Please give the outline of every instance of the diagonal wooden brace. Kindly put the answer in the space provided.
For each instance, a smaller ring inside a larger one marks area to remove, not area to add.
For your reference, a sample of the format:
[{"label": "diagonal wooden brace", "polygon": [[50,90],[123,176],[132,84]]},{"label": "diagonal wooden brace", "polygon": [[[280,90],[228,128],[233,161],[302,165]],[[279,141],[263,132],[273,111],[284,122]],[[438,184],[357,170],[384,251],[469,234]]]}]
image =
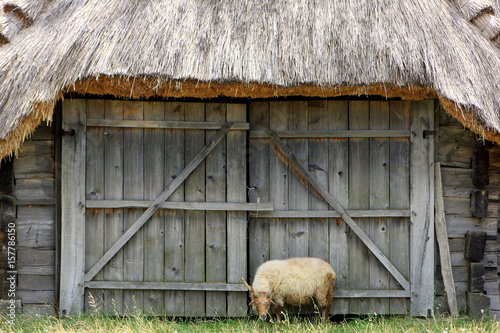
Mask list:
[{"label": "diagonal wooden brace", "polygon": [[285,142],[273,131],[266,131],[274,144],[279,148],[297,169],[305,176],[308,181],[324,199],[328,204],[338,212],[346,223],[356,234],[375,256],[394,277],[404,290],[410,290],[410,284],[406,279],[399,271],[389,260],[368,236],[357,224],[340,204],[316,178],[296,157]]},{"label": "diagonal wooden brace", "polygon": [[136,233],[160,207],[176,190],[195,169],[225,136],[235,123],[226,123],[212,138],[200,152],[181,172],[167,187],[165,190],[138,219],[130,227],[110,248],[85,275],[85,281],[91,281],[96,275]]}]

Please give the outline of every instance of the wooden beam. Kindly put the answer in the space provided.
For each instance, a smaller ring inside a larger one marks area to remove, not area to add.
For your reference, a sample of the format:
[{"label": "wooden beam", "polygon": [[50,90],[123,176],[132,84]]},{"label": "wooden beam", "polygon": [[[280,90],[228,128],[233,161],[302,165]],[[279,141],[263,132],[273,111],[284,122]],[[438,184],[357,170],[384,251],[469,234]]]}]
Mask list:
[{"label": "wooden beam", "polygon": [[[84,288],[97,289],[122,289],[145,290],[171,290],[194,291],[210,291],[245,292],[249,291],[242,283],[230,283],[206,282],[202,283],[166,282],[135,282],[113,281],[87,281]],[[410,298],[410,292],[403,290],[334,290],[334,298]]]},{"label": "wooden beam", "polygon": [[411,103],[411,132],[412,130],[410,157],[410,198],[412,214],[411,220],[410,239],[410,279],[412,292],[410,314],[414,316],[424,316],[429,317],[433,315],[434,301],[434,186],[434,138],[428,136],[424,138],[423,131],[434,129],[434,103],[430,101],[416,101]]},{"label": "wooden beam", "polygon": [[63,101],[63,121],[62,128],[66,130],[75,130],[75,136],[62,136],[61,195],[61,267],[59,310],[62,315],[78,314],[83,312],[84,304],[84,288],[83,284],[85,271],[85,203],[86,133],[85,121],[86,117],[86,100],[82,99],[68,100]]},{"label": "wooden beam", "polygon": [[[276,135],[281,138],[387,138],[406,137],[410,137],[410,130],[314,130],[316,131],[308,130],[284,130],[282,131],[275,131]],[[265,131],[250,131],[249,135],[251,139],[260,138],[269,138],[269,134]]]},{"label": "wooden beam", "polygon": [[[87,119],[87,127],[120,127],[139,128],[162,129],[209,129],[216,130],[220,129],[224,126],[225,122],[212,122],[190,121],[176,121],[142,120],[123,120],[101,119]],[[249,130],[249,124],[244,122],[235,122],[232,128],[234,130]]]},{"label": "wooden beam", "polygon": [[[273,205],[269,203],[232,203],[226,202],[222,203],[216,202],[172,202],[171,201],[162,203],[159,209],[197,210],[212,211],[273,211]],[[86,208],[149,208],[153,203],[153,201],[125,200],[86,200]]]},{"label": "wooden beam", "polygon": [[445,287],[450,313],[454,317],[458,317],[458,308],[456,294],[452,269],[446,224],[442,185],[441,171],[439,162],[437,162],[435,166],[435,221],[436,235],[439,248],[441,266],[441,270]]},{"label": "wooden beam", "polygon": [[388,270],[405,290],[409,290],[410,286],[409,282],[406,279],[392,263],[388,259],[373,242],[368,236],[358,225],[347,212],[329,192],[319,183],[314,175],[301,163],[298,160],[288,146],[272,131],[267,131],[272,141],[287,157],[302,174],[306,177],[309,182],[330,205],[333,208],[340,214],[342,218],[377,258]]},{"label": "wooden beam", "polygon": [[115,243],[104,255],[85,275],[85,280],[90,281],[106,264],[127,242],[133,236],[175,191],[184,181],[188,177],[230,130],[234,123],[226,123],[212,138],[199,153],[173,181],[169,184],[165,190],[141,216],[137,221],[133,223],[130,227]]},{"label": "wooden beam", "polygon": [[[262,211],[252,215],[252,217],[261,218],[337,218],[342,216],[336,211],[330,210],[332,211]],[[345,210],[351,217],[361,217],[365,218],[374,217],[410,217],[410,210]]]},{"label": "wooden beam", "polygon": [[111,281],[88,281],[84,283],[86,288],[97,289],[122,289],[145,290],[171,290],[194,291],[216,291],[239,292],[248,292],[248,289],[242,283],[232,284],[216,282],[188,283],[178,282],[133,282]]}]

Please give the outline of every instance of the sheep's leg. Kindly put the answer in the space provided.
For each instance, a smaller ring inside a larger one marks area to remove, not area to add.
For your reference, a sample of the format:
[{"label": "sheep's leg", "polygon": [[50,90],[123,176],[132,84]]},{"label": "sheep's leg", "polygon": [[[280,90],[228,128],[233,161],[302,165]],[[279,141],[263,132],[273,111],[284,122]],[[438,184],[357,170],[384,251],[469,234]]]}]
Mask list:
[{"label": "sheep's leg", "polygon": [[326,305],[323,309],[323,316],[325,321],[327,321],[329,316],[330,309],[333,301],[333,283],[328,289],[326,297]]},{"label": "sheep's leg", "polygon": [[279,322],[280,320],[281,311],[281,307],[282,306],[278,305],[276,307],[276,321]]}]

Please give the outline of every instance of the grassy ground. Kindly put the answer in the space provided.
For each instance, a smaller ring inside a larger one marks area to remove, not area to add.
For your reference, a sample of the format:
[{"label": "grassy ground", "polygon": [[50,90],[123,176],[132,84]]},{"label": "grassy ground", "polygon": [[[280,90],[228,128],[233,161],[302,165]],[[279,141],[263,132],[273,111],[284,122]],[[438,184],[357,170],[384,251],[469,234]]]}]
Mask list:
[{"label": "grassy ground", "polygon": [[296,333],[301,332],[377,332],[383,333],[418,332],[462,333],[469,332],[473,333],[484,332],[500,332],[500,322],[490,320],[450,319],[443,318],[421,319],[402,317],[371,317],[348,319],[323,323],[317,319],[297,318],[286,319],[280,323],[271,325],[261,322],[254,318],[244,319],[216,320],[164,320],[159,318],[137,317],[116,318],[116,317],[91,316],[69,317],[62,319],[51,317],[44,318],[17,316],[15,325],[9,324],[4,317],[0,318],[0,332],[25,332],[36,333],[55,332],[59,333],[68,332],[114,332],[119,333],[148,332],[284,332]]}]

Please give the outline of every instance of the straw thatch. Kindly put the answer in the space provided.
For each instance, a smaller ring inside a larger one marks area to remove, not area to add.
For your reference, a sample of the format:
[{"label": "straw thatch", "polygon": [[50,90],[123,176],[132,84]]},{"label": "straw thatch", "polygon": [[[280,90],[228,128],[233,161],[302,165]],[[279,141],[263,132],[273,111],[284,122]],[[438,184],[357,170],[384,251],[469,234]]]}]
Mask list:
[{"label": "straw thatch", "polygon": [[[231,0],[140,0],[134,1],[96,0],[78,1],[60,0],[10,1],[5,4],[0,30],[4,43],[0,48],[0,157],[11,153],[42,119],[50,119],[55,102],[66,92],[109,94],[125,97],[173,96],[212,97],[220,95],[258,97],[283,96],[335,96],[349,94],[379,94],[388,96],[418,99],[439,97],[447,110],[476,132],[500,143],[500,49],[462,15],[455,3],[445,0]],[[18,22],[15,30],[11,22]]]}]

